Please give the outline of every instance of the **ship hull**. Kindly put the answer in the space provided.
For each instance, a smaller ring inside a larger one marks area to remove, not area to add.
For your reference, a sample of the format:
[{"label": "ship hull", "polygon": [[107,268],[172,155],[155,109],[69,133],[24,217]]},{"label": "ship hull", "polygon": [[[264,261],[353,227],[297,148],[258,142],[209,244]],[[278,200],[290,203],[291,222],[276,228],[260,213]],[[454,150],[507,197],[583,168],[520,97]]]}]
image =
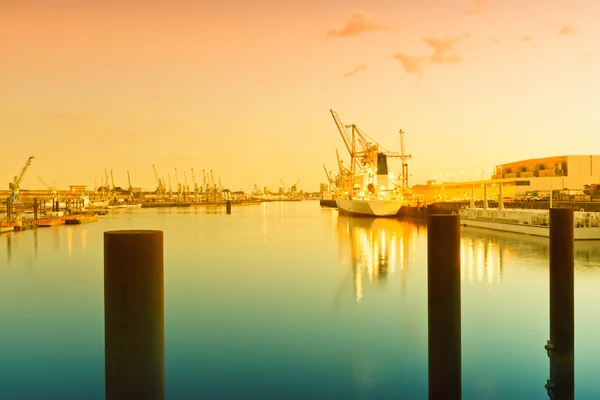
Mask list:
[{"label": "ship hull", "polygon": [[344,214],[357,216],[380,217],[395,217],[402,206],[403,202],[402,200],[365,200],[336,198],[335,200],[339,212]]}]

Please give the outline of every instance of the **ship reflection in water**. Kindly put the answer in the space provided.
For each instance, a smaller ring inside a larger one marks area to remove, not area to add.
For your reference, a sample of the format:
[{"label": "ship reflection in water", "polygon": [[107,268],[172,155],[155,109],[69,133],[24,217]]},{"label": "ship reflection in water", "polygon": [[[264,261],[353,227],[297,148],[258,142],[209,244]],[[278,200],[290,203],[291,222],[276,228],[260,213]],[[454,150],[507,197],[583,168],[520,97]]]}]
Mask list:
[{"label": "ship reflection in water", "polygon": [[[344,264],[350,264],[352,269],[347,272],[354,277],[354,292],[357,303],[362,300],[366,286],[384,284],[390,274],[400,273],[402,293],[406,285],[406,272],[409,267],[409,252],[411,248],[411,242],[422,236],[426,244],[426,226],[423,222],[398,220],[385,218],[365,218],[337,215],[336,224],[339,245],[340,257]],[[470,284],[502,284],[503,270],[508,259],[513,267],[535,265],[548,266],[549,254],[549,239],[540,237],[468,227],[462,227],[460,240],[461,270],[461,281]],[[578,241],[574,243],[575,269],[599,269],[600,247],[596,241]],[[412,259],[413,267],[426,268],[426,261],[416,265]]]},{"label": "ship reflection in water", "polygon": [[341,259],[350,261],[354,278],[354,290],[356,301],[360,302],[363,297],[364,286],[374,284],[380,284],[385,282],[389,274],[400,273],[402,277],[403,287],[405,281],[410,240],[414,237],[416,225],[408,222],[385,218],[363,218],[337,215],[337,229]]},{"label": "ship reflection in water", "polygon": [[[542,261],[541,265],[548,267],[550,253],[549,238],[469,227],[461,227],[461,236],[462,277],[471,282],[479,282],[500,283],[502,275],[504,261],[509,258],[523,264],[528,264],[532,260]],[[598,241],[590,240],[574,241],[574,257],[576,270],[598,270],[600,259],[600,246]]]},{"label": "ship reflection in water", "polygon": [[460,247],[461,263],[461,280],[471,283],[476,283],[500,284],[501,282],[505,252],[505,245],[504,240],[493,233],[481,230],[470,230],[464,227],[461,231]]}]

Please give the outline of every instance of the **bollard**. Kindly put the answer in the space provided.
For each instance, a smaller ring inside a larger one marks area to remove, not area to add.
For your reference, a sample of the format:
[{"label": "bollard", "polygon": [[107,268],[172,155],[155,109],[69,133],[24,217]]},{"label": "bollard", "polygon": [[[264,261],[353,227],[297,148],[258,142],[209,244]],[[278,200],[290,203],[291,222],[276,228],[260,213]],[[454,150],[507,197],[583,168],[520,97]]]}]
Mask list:
[{"label": "bollard", "polygon": [[429,396],[433,400],[460,400],[462,388],[461,383],[461,296],[460,273],[460,215],[428,215],[427,238],[428,329]]},{"label": "bollard", "polygon": [[227,214],[231,214],[231,202],[232,201],[228,200],[226,202],[226,212]]},{"label": "bollard", "polygon": [[551,208],[550,213],[550,235],[549,242],[550,246],[549,263],[550,325],[550,339],[545,347],[550,358],[550,380],[546,383],[546,388],[550,397],[561,400],[566,399],[570,400],[574,399],[574,213],[573,209],[563,208]]},{"label": "bollard", "polygon": [[163,232],[150,230],[104,231],[104,296],[105,318],[105,387],[107,400],[124,399],[164,399],[164,299],[163,268]]}]

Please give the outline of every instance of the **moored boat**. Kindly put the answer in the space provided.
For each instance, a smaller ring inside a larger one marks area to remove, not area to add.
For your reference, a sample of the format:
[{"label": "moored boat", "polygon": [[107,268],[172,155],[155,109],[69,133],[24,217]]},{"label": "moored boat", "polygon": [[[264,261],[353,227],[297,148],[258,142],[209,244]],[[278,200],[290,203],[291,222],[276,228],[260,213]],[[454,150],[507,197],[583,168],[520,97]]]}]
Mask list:
[{"label": "moored boat", "polygon": [[85,214],[75,215],[63,218],[65,219],[65,224],[70,225],[72,225],[98,221],[98,214],[94,213],[92,214]]},{"label": "moored boat", "polygon": [[41,227],[50,227],[54,226],[63,225],[65,224],[65,218],[63,217],[52,217],[48,218],[38,219],[38,226]]},{"label": "moored boat", "polygon": [[[511,209],[463,207],[459,212],[461,224],[465,226],[475,227],[545,237],[549,237],[550,218],[548,209],[543,210],[535,209]],[[600,213],[594,212],[574,211],[574,240],[600,240]]]}]

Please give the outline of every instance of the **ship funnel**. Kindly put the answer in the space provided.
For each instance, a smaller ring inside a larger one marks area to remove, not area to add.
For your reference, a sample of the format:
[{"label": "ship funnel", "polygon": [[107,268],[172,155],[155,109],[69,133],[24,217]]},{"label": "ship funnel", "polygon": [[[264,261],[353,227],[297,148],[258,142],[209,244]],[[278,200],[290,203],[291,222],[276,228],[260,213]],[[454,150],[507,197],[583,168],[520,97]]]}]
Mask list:
[{"label": "ship funnel", "polygon": [[389,171],[388,170],[387,157],[386,155],[382,153],[378,153],[377,160],[377,174],[380,175],[385,175],[387,176]]}]

